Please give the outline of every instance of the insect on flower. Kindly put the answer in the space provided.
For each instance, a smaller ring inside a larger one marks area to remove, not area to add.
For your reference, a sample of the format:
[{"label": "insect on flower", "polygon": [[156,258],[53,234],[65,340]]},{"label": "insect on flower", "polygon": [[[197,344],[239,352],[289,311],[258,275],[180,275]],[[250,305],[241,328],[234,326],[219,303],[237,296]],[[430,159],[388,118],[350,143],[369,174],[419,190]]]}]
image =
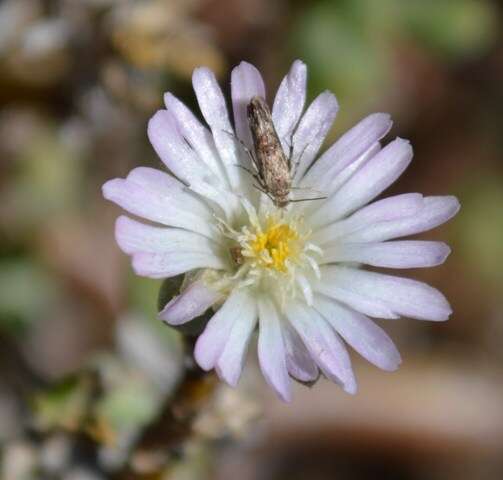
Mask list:
[{"label": "insect on flower", "polygon": [[286,157],[274,126],[269,108],[264,100],[260,96],[255,96],[251,100],[247,107],[247,115],[252,136],[255,152],[255,156],[251,155],[257,173],[254,176],[258,183],[258,187],[263,193],[267,194],[278,208],[284,208],[289,202],[289,198],[291,187],[291,165],[290,158]]},{"label": "insect on flower", "polygon": [[[447,320],[453,310],[441,292],[419,280],[373,271],[377,268],[396,269],[426,268],[442,264],[451,251],[444,242],[403,238],[433,229],[452,218],[460,208],[454,196],[427,196],[409,192],[375,200],[400,177],[414,157],[410,143],[402,138],[383,140],[392,126],[389,114],[373,113],[357,123],[322,153],[319,152],[339,109],[335,95],[325,90],[306,107],[307,66],[297,59],[281,83],[269,111],[265,102],[266,90],[260,71],[246,61],[234,68],[231,75],[232,125],[227,103],[214,74],[206,67],[196,68],[192,79],[203,122],[170,92],[165,95],[166,108],[158,111],[148,123],[148,138],[170,173],[143,166],[133,169],[126,177],[109,180],[103,187],[104,196],[144,222],[122,215],[116,222],[116,240],[123,251],[131,257],[133,270],[139,275],[152,278],[168,278],[187,273],[182,291],[168,302],[158,316],[173,327],[190,322],[209,310],[211,317],[194,345],[194,359],[203,370],[215,369],[220,378],[233,387],[238,383],[254,333],[258,330],[257,357],[265,379],[282,400],[289,401],[293,394],[292,380],[314,383],[322,374],[353,395],[358,389],[346,344],[376,366],[389,372],[397,369],[402,359],[387,332],[371,319],[408,318],[437,321]],[[312,190],[314,186],[326,195],[318,202],[297,203],[294,192]],[[272,200],[263,203],[264,195],[254,195],[253,184]],[[239,142],[251,157],[251,169],[239,146]],[[252,174],[245,176],[236,165]]]}]

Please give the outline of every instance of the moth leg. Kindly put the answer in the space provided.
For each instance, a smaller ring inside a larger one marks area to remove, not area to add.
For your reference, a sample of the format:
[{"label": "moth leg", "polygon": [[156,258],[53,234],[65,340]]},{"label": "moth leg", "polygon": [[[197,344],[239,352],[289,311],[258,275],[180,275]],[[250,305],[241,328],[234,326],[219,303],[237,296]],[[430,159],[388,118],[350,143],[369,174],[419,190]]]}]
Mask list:
[{"label": "moth leg", "polygon": [[300,155],[295,163],[292,174],[292,177],[295,177],[298,167],[303,156],[306,150],[309,145],[309,143],[307,143],[304,147]]},{"label": "moth leg", "polygon": [[235,141],[239,142],[239,143],[257,170],[258,171],[259,170],[258,165],[258,163],[252,151],[246,146],[242,140],[237,137],[234,133],[224,130],[223,131],[232,137]]},{"label": "moth leg", "polygon": [[322,197],[307,198],[301,199],[297,199],[289,200],[289,202],[293,203],[297,203],[306,201],[317,200],[323,200],[327,198],[328,197],[324,196]]}]

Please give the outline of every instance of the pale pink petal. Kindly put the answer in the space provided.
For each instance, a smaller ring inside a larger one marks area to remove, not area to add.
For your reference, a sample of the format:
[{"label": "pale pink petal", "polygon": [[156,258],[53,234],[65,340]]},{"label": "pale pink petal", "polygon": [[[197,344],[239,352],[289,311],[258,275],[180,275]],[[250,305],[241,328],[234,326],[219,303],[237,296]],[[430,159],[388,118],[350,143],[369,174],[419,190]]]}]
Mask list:
[{"label": "pale pink petal", "polygon": [[124,252],[130,255],[140,252],[163,253],[174,253],[178,252],[183,253],[187,252],[216,254],[219,250],[218,244],[214,241],[197,233],[177,228],[168,228],[156,227],[138,222],[125,216],[121,216],[117,219],[115,231],[117,243]]},{"label": "pale pink petal", "polygon": [[236,386],[239,380],[246,358],[247,349],[257,322],[257,313],[256,302],[248,295],[248,301],[241,304],[240,312],[231,328],[228,338],[215,366],[216,371],[220,378],[231,386]]},{"label": "pale pink petal", "polygon": [[213,253],[187,252],[179,252],[175,251],[167,253],[159,253],[141,252],[133,254],[132,259],[132,265],[133,269],[137,275],[153,278],[167,278],[196,269],[205,268],[224,269],[229,267],[219,255]]},{"label": "pale pink petal", "polygon": [[[426,284],[415,280],[345,267],[339,266],[321,266],[322,276],[327,291],[332,287],[336,287],[367,299],[371,304],[375,301],[377,305],[384,305],[397,315],[423,320],[441,321],[447,320],[452,311],[449,304],[441,292]],[[319,284],[315,290],[325,293],[324,288]],[[337,299],[345,303],[344,298],[340,295]],[[355,307],[348,301],[348,305]],[[332,296],[328,291],[326,295]]]},{"label": "pale pink petal", "polygon": [[447,221],[455,215],[459,210],[460,206],[456,197],[450,196],[433,196],[424,198],[424,205],[422,209],[414,214],[405,218],[398,218],[393,220],[370,223],[366,227],[347,235],[344,239],[345,241],[362,242],[383,241],[415,234],[427,231]]},{"label": "pale pink petal", "polygon": [[140,167],[131,171],[126,179],[113,179],[104,184],[102,190],[105,198],[117,204],[132,214],[169,226],[183,228],[203,234],[211,238],[215,236],[215,230],[211,223],[213,216],[212,210],[193,195],[185,190],[183,185],[179,181],[165,173],[151,168]]},{"label": "pale pink petal", "polygon": [[315,299],[315,307],[320,313],[342,337],[351,346],[366,359],[383,370],[391,371],[396,370],[401,362],[401,357],[396,347],[391,339],[384,330],[366,316],[344,306],[333,300],[317,295]]},{"label": "pale pink petal", "polygon": [[340,181],[336,182],[334,181],[345,170],[368,151],[374,148],[378,144],[379,140],[385,136],[393,125],[389,114],[377,113],[368,116],[347,132],[324,153],[313,165],[302,180],[300,184],[301,187],[316,188],[329,194],[333,193],[336,189],[334,185],[339,186]]},{"label": "pale pink petal", "polygon": [[159,318],[171,325],[181,325],[201,315],[221,298],[221,294],[207,286],[202,280],[197,280],[192,283],[182,292],[170,300],[159,314]]},{"label": "pale pink petal", "polygon": [[271,300],[267,298],[261,298],[258,303],[259,311],[259,327],[258,350],[258,357],[261,370],[268,384],[275,390],[282,400],[289,402],[291,399],[291,383],[287,368],[286,359],[285,343],[283,337],[281,325],[281,321],[275,306]]},{"label": "pale pink petal", "polygon": [[325,91],[314,100],[303,115],[293,136],[293,149],[292,162],[294,174],[294,182],[298,182],[311,164],[319,150],[337,114],[339,107],[336,98],[332,93]]},{"label": "pale pink petal", "polygon": [[373,199],[394,182],[408,166],[412,158],[412,149],[409,143],[402,139],[396,139],[379,152],[360,169],[333,195],[324,202],[313,214],[310,219],[310,223],[314,228],[327,225],[353,212]]},{"label": "pale pink petal", "polygon": [[258,96],[265,99],[265,89],[263,80],[259,71],[252,65],[246,62],[241,62],[238,66],[233,69],[231,75],[231,93],[235,127],[237,136],[247,147],[250,151],[254,148],[249,127],[247,112],[247,107],[253,97]]},{"label": "pale pink petal", "polygon": [[292,135],[299,121],[304,107],[306,96],[307,70],[306,65],[299,60],[295,60],[293,63],[289,72],[282,81],[276,94],[272,110],[272,117],[276,131],[282,143],[285,154],[289,155],[289,149],[292,139]]},{"label": "pale pink petal", "polygon": [[[424,208],[424,200],[422,195],[417,193],[409,193],[388,197],[370,204],[357,211],[349,217],[326,226],[317,231],[313,234],[312,241],[321,246],[336,241],[361,229],[371,227],[379,222],[384,222],[402,219],[415,215]],[[343,238],[343,242],[348,240]]]},{"label": "pale pink petal", "polygon": [[193,85],[201,112],[208,125],[210,126],[219,155],[224,165],[232,188],[238,188],[246,184],[246,182],[250,183],[248,178],[241,169],[237,167],[237,162],[241,158],[240,153],[241,147],[234,137],[234,132],[229,119],[227,107],[224,96],[212,71],[205,67],[195,68],[192,79]]},{"label": "pale pink petal", "polygon": [[286,352],[286,363],[289,374],[298,380],[304,382],[311,382],[317,379],[319,375],[319,371],[317,366],[298,334],[289,323],[288,321],[284,321],[282,325]]},{"label": "pale pink petal", "polygon": [[254,302],[244,290],[234,290],[222,306],[210,320],[202,334],[198,338],[195,347],[194,353],[195,359],[201,368],[207,371],[215,367],[218,359],[222,353],[235,323],[240,321],[241,315],[245,315],[250,316],[249,313],[254,311]]},{"label": "pale pink petal", "polygon": [[225,168],[223,168],[210,131],[198,120],[191,110],[187,107],[175,96],[168,92],[164,97],[165,103],[168,110],[171,111],[177,123],[180,132],[187,141],[191,147],[198,155],[201,160],[206,163],[213,173],[222,180],[222,184],[227,185],[228,180],[226,176]]},{"label": "pale pink petal", "polygon": [[320,368],[327,377],[341,386],[347,392],[352,394],[356,393],[357,387],[355,378],[352,370],[351,363],[348,353],[342,341],[334,331],[320,315],[313,309],[297,302],[294,302],[287,306],[286,313],[288,319],[299,335],[306,346],[309,352]]},{"label": "pale pink petal", "polygon": [[450,253],[450,248],[444,242],[403,240],[403,241],[378,242],[366,243],[346,243],[342,242],[324,249],[324,254],[322,263],[349,262],[361,263],[374,266],[388,268],[418,268],[431,267],[442,264]]}]

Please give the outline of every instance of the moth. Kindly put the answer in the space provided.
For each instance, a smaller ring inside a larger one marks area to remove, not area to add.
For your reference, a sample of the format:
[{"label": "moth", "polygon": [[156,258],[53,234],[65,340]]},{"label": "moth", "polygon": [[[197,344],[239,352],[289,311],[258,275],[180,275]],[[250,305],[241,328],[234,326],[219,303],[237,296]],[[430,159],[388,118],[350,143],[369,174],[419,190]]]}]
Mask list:
[{"label": "moth", "polygon": [[247,107],[247,115],[255,152],[255,156],[251,155],[256,171],[253,175],[257,181],[259,189],[270,197],[276,207],[283,208],[288,205],[292,182],[291,175],[291,161],[285,154],[274,126],[269,108],[264,99],[258,96],[253,96]]}]

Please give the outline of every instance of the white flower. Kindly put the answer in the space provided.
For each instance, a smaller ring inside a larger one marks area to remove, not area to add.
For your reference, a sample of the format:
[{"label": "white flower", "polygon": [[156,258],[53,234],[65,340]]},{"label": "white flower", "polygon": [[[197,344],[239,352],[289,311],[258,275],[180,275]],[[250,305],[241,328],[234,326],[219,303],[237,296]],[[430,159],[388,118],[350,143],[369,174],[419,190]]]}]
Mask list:
[{"label": "white flower", "polygon": [[325,199],[291,203],[284,209],[277,209],[268,197],[255,188],[253,176],[242,167],[252,168],[245,147],[253,149],[245,108],[253,96],[265,97],[264,83],[257,69],[244,61],[232,71],[232,102],[235,129],[231,125],[225,100],[212,71],[199,67],[193,74],[193,85],[207,128],[172,93],[165,94],[166,110],[158,111],[149,123],[148,134],[154,148],[172,175],[145,166],[132,170],[126,179],[114,179],[103,185],[104,196],[135,215],[163,226],[147,225],[123,216],[117,220],[116,238],[123,251],[130,255],[136,274],[159,279],[187,272],[188,286],[165,306],[159,317],[173,325],[184,324],[212,307],[216,312],[197,341],[194,358],[205,371],[215,368],[220,377],[232,386],[239,381],[250,339],[258,324],[258,359],[265,378],[283,400],[291,399],[291,377],[306,382],[315,380],[320,372],[350,393],[356,393],[356,382],[343,339],[368,360],[384,370],[396,370],[401,360],[393,341],[369,317],[392,319],[402,316],[433,321],[446,320],[451,312],[448,302],[438,290],[418,281],[362,270],[360,264],[390,268],[428,267],[441,264],[450,252],[445,243],[413,240],[390,240],[428,230],[450,219],[459,209],[458,201],[452,196],[424,197],[418,193],[404,194],[369,203],[397,179],[412,159],[412,148],[406,140],[396,139],[382,148],[380,142],[392,126],[388,114],[372,114],[353,127],[316,160],[317,155],[339,107],[331,92],[321,93],[303,113],[306,94],[306,66],[297,60],[280,86],[273,103],[272,119],[287,156],[292,149],[292,164],[296,166],[292,190],[294,199],[311,198],[315,191]]}]

